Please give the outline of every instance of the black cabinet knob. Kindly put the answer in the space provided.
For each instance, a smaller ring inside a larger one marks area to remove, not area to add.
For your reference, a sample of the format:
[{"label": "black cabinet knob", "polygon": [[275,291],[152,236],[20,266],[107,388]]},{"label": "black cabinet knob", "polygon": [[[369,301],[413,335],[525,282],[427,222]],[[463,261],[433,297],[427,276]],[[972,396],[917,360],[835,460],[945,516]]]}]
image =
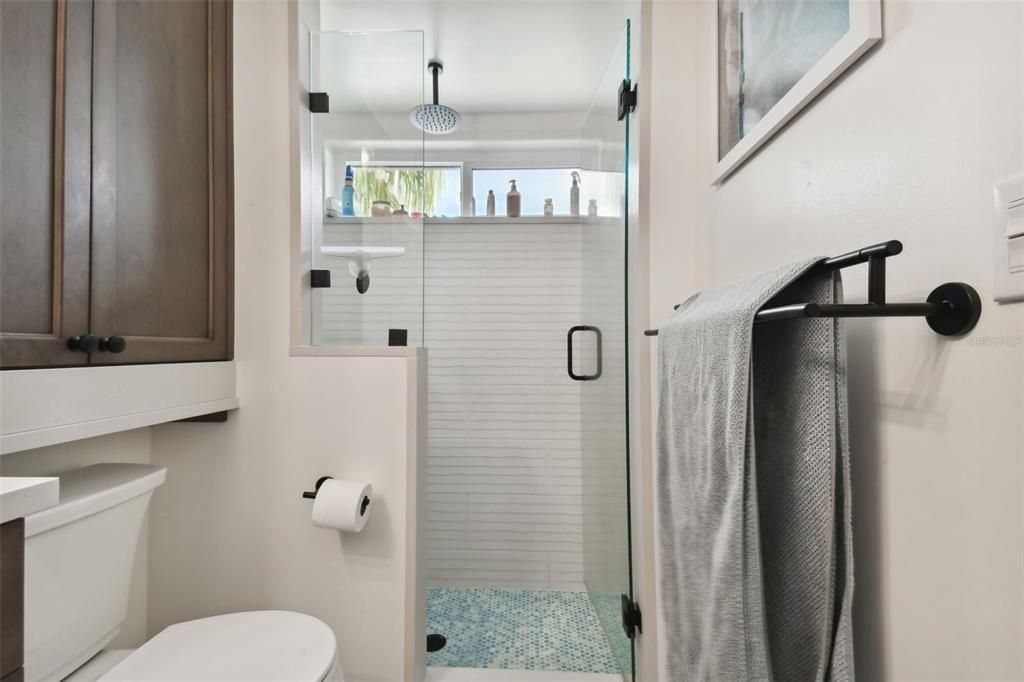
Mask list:
[{"label": "black cabinet knob", "polygon": [[69,349],[80,351],[86,353],[92,353],[97,351],[100,346],[100,339],[92,335],[83,335],[79,336],[74,336],[69,338],[67,344]]},{"label": "black cabinet knob", "polygon": [[124,351],[127,344],[125,338],[121,336],[112,336],[108,337],[104,337],[99,340],[99,350],[114,353],[120,353]]}]

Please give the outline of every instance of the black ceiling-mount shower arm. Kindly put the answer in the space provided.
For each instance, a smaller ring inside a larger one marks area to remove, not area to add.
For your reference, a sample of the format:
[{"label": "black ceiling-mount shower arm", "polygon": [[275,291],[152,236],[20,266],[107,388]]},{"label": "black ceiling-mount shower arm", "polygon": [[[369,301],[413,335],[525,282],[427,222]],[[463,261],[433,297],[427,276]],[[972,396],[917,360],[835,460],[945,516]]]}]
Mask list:
[{"label": "black ceiling-mount shower arm", "polygon": [[433,105],[439,105],[439,93],[438,78],[440,73],[443,72],[443,64],[439,61],[433,60],[428,64],[428,68],[432,73],[432,79]]}]

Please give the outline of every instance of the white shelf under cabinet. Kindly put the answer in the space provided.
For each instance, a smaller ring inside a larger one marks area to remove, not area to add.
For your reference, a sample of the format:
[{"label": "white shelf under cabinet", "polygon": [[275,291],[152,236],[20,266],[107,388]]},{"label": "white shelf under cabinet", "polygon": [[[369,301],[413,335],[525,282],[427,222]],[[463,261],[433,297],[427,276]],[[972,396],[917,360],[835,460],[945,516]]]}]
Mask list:
[{"label": "white shelf under cabinet", "polygon": [[0,455],[103,435],[218,412],[236,409],[239,405],[234,362],[198,362],[186,363],[0,371]]}]

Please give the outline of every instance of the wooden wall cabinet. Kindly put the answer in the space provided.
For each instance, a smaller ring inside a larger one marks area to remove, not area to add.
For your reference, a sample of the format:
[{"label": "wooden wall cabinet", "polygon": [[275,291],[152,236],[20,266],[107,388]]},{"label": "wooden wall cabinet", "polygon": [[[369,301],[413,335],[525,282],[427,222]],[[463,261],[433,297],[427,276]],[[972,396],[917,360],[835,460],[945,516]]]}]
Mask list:
[{"label": "wooden wall cabinet", "polygon": [[[0,4],[0,308],[0,367],[13,368],[220,360],[231,359],[232,249],[231,4],[225,0],[3,0]],[[68,338],[87,335],[98,339],[121,338],[87,352],[69,348]]]}]

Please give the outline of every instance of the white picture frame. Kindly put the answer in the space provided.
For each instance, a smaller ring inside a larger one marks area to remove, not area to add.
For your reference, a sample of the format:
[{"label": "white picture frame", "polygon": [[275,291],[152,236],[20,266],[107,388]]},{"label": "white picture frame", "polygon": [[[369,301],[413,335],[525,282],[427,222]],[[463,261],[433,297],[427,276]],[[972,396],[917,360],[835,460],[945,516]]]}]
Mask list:
[{"label": "white picture frame", "polygon": [[849,29],[743,137],[723,156],[719,156],[719,90],[720,86],[719,60],[721,51],[719,22],[720,18],[720,0],[716,0],[712,12],[713,50],[712,67],[712,118],[713,132],[712,157],[712,185],[719,185],[764,145],[833,81],[858,61],[882,36],[882,21],[881,0],[849,0]]}]

